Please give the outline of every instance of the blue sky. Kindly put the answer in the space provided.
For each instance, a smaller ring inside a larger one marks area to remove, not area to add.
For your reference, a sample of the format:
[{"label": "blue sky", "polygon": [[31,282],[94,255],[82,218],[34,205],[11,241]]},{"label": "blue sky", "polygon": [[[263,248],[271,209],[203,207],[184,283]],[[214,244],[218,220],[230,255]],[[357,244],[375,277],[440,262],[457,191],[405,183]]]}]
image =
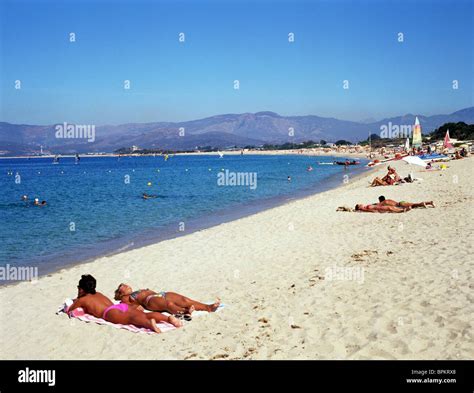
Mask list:
[{"label": "blue sky", "polygon": [[[351,120],[385,117],[407,113],[426,114],[448,113],[473,105],[474,45],[473,6],[471,1],[252,1],[48,1],[0,0],[0,120],[14,123],[47,124],[65,121],[78,123],[115,124],[131,122],[182,121],[225,113],[254,112],[268,110],[285,115],[312,114]],[[130,80],[131,90],[123,89],[124,80]],[[179,32],[185,32],[185,43],[179,43]],[[295,42],[288,43],[289,32],[295,33]],[[240,90],[234,90],[233,80],[240,80]],[[459,89],[452,89],[452,80],[459,80]],[[70,32],[76,33],[76,42],[69,42]],[[398,32],[404,33],[404,42],[398,42]],[[15,80],[21,80],[21,89],[15,89]],[[343,80],[349,80],[349,89],[343,89]]]}]

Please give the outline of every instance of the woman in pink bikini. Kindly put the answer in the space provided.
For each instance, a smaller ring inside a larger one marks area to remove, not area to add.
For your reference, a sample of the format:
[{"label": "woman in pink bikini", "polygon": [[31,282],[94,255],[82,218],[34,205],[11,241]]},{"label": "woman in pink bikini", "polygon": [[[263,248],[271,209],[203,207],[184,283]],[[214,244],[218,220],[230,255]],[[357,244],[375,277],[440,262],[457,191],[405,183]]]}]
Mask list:
[{"label": "woman in pink bikini", "polygon": [[179,294],[172,292],[156,292],[149,289],[143,289],[135,291],[127,284],[121,283],[115,292],[115,300],[119,300],[125,304],[141,306],[147,310],[154,311],[168,312],[172,314],[183,315],[190,314],[194,311],[203,311],[214,312],[219,307],[220,303],[219,298],[214,304],[205,304],[201,303]]},{"label": "woman in pink bikini", "polygon": [[75,309],[81,307],[87,313],[110,322],[125,325],[129,324],[150,329],[158,333],[162,331],[157,327],[156,322],[167,322],[177,327],[181,327],[183,323],[173,316],[166,316],[157,312],[145,313],[137,308],[136,306],[123,303],[119,304],[115,304],[108,298],[102,294],[96,291],[96,281],[94,277],[90,275],[82,275],[78,287],[78,296],[67,310],[67,315]]}]

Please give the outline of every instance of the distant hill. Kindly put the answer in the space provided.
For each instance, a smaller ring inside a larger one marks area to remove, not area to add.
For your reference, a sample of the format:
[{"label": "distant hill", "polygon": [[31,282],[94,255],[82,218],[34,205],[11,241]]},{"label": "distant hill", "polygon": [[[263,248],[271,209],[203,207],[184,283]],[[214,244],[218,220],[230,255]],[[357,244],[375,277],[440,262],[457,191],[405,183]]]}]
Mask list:
[{"label": "distant hill", "polygon": [[[273,112],[256,112],[258,113],[224,114],[191,121],[181,122],[132,123],[113,126],[96,126],[94,143],[81,139],[59,139],[55,137],[55,125],[28,125],[0,122],[0,155],[29,154],[39,153],[40,146],[56,154],[95,152],[111,152],[117,149],[134,145],[144,148],[182,150],[194,149],[200,146],[211,146],[223,149],[232,146],[261,145],[269,143],[299,142],[309,140],[318,141],[323,139],[329,142],[345,139],[354,142],[366,139],[369,133],[380,133],[380,126],[389,124],[410,125],[414,123],[415,114],[408,114],[368,123],[364,122],[347,121],[310,115],[304,116],[282,116]],[[474,125],[474,107],[469,107],[446,115],[418,116],[424,133],[431,132],[445,123],[463,122]]]}]

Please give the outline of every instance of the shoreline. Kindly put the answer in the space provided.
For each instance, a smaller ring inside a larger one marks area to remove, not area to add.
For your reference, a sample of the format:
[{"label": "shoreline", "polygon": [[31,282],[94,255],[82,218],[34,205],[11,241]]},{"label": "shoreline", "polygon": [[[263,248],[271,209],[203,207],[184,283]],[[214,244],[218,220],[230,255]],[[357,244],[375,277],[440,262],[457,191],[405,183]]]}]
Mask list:
[{"label": "shoreline", "polygon": [[[349,156],[353,158],[367,158],[367,154],[360,152],[318,151],[311,151],[301,152],[301,149],[291,149],[287,150],[246,150],[243,155],[296,155],[317,156],[328,157],[326,156],[345,157]],[[92,154],[82,153],[84,154],[79,154],[80,158],[97,158],[120,157],[151,157],[160,156],[163,154],[117,154],[113,153],[99,154]],[[32,156],[0,156],[0,160],[13,159],[52,159],[57,156],[61,158],[75,158],[76,154],[50,154],[52,155]],[[173,155],[182,156],[219,155],[218,152],[178,152],[169,154]],[[241,155],[241,151],[224,151],[220,152],[226,155]],[[305,150],[313,150],[311,149],[302,149]]]},{"label": "shoreline", "polygon": [[[367,177],[383,175],[387,165],[382,165],[340,187],[301,199],[246,217],[187,235],[59,271],[32,284],[25,282],[0,289],[2,359],[335,359],[469,359],[473,357],[471,316],[474,311],[472,296],[474,264],[469,236],[474,228],[472,205],[474,200],[472,172],[474,160],[470,158],[449,162],[447,170],[427,172],[399,161],[391,163],[403,177],[409,172],[424,180],[391,187],[369,187]],[[110,297],[120,281],[135,287],[174,291],[205,302],[219,296],[226,305],[221,312],[193,320],[181,329],[156,336],[141,335],[72,320],[53,314],[63,299],[74,295],[80,274],[93,274],[98,281],[98,290]],[[434,200],[437,208],[417,209],[401,214],[380,214],[336,212],[337,206],[374,202],[381,193],[391,199],[413,201]],[[327,273],[337,268],[356,269],[363,273],[357,280],[333,278]]]},{"label": "shoreline", "polygon": [[[254,201],[229,208],[218,210],[207,216],[200,216],[189,220],[186,225],[187,229],[184,233],[172,229],[177,225],[171,224],[158,228],[148,228],[141,232],[108,240],[100,244],[101,246],[93,251],[80,249],[84,256],[71,261],[71,256],[76,252],[72,250],[66,251],[58,255],[53,255],[37,261],[31,266],[43,271],[38,278],[52,275],[65,269],[70,269],[84,264],[91,263],[100,258],[112,257],[121,253],[142,248],[160,243],[164,241],[180,238],[188,235],[254,215],[269,210],[322,193],[344,187],[343,183],[336,185],[336,178],[342,174],[333,174],[325,180],[326,184],[316,190],[309,188],[299,190],[295,194],[281,195]],[[356,175],[351,177],[352,181],[362,176],[368,177],[373,168],[362,165],[355,168]],[[0,288],[21,284],[19,282],[0,282]],[[59,265],[59,260],[65,258],[69,260],[63,265]],[[26,266],[22,261],[17,266]],[[42,263],[51,265],[43,268]],[[238,213],[234,210],[238,208]]]}]

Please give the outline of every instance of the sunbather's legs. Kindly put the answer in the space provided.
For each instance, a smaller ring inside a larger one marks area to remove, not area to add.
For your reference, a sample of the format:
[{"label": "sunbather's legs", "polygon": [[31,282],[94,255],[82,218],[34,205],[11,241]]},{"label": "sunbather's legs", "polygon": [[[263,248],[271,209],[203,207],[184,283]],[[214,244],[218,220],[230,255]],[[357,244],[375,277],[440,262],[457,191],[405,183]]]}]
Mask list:
[{"label": "sunbather's legs", "polygon": [[381,179],[378,177],[376,177],[371,184],[372,187],[377,186],[382,186],[386,185],[386,182],[385,182]]},{"label": "sunbather's legs", "polygon": [[411,207],[397,208],[399,207],[387,206],[390,208],[389,212],[394,213],[402,213],[411,210]]},{"label": "sunbather's legs", "polygon": [[125,325],[130,324],[134,325],[138,327],[142,327],[147,328],[153,330],[158,333],[161,333],[160,329],[156,325],[155,319],[147,317],[145,313],[133,309],[129,309],[126,313],[116,309],[113,309],[108,312],[106,316],[106,320],[113,323],[123,324]]},{"label": "sunbather's legs", "polygon": [[166,292],[166,299],[162,297],[151,297],[147,304],[147,309],[153,311],[166,311],[173,314],[180,314],[187,313],[188,309],[184,307],[178,305],[168,299],[170,292]]},{"label": "sunbather's legs", "polygon": [[181,307],[186,309],[186,312],[193,313],[191,312],[195,310],[200,311],[205,311],[212,312],[216,310],[220,305],[220,301],[218,300],[214,303],[209,305],[191,299],[182,295],[172,292],[166,292],[166,299],[170,302],[177,307]]},{"label": "sunbather's legs", "polygon": [[434,207],[434,205],[433,201],[427,201],[429,202],[414,203],[404,202],[400,202],[399,205],[401,207],[422,208],[427,208],[425,207],[430,206]]},{"label": "sunbather's legs", "polygon": [[167,322],[175,326],[175,327],[179,327],[183,326],[183,323],[175,317],[171,315],[172,316],[167,316],[162,314],[158,312],[152,312],[148,313],[144,313],[148,319],[153,319],[158,322]]},{"label": "sunbather's legs", "polygon": [[406,207],[404,208],[392,206],[377,206],[372,209],[380,213],[403,213],[403,212],[411,210],[411,207]]}]

